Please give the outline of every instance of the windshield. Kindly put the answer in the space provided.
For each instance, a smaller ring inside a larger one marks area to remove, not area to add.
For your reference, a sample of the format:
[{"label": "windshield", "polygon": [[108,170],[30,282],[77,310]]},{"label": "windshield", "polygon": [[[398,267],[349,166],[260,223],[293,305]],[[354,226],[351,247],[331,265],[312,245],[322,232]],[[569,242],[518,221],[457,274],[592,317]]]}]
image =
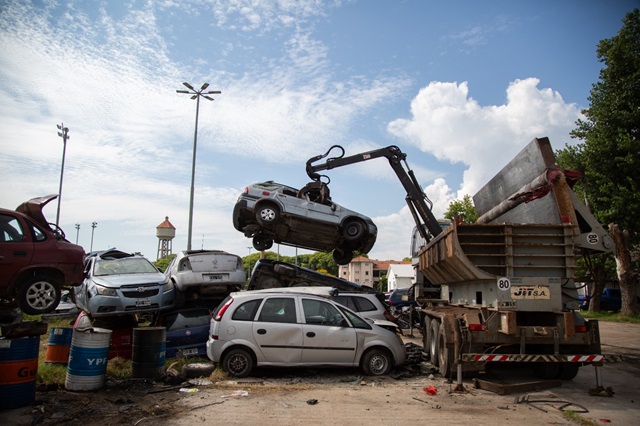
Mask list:
[{"label": "windshield", "polygon": [[94,268],[94,276],[102,276],[128,274],[133,274],[152,273],[159,272],[150,262],[143,258],[136,258],[110,259],[97,259]]}]

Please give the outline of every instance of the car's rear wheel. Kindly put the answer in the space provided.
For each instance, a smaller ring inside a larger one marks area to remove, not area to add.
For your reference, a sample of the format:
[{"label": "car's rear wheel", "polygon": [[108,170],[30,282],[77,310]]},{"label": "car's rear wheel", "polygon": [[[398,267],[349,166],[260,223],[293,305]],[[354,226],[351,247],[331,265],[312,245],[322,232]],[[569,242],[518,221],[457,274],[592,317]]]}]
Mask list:
[{"label": "car's rear wheel", "polygon": [[362,367],[364,374],[372,376],[380,376],[388,374],[392,367],[392,357],[387,350],[374,348],[364,354],[362,362]]},{"label": "car's rear wheel", "polygon": [[333,252],[333,257],[335,261],[338,265],[345,265],[349,263],[352,259],[353,257],[353,253],[351,250],[345,249],[335,249]]},{"label": "car's rear wheel", "polygon": [[275,224],[278,220],[280,215],[279,209],[275,205],[271,204],[261,204],[256,211],[256,219],[259,224],[263,226],[267,226]]},{"label": "car's rear wheel", "polygon": [[246,377],[252,372],[254,365],[253,359],[250,353],[244,349],[238,348],[239,349],[234,349],[225,354],[222,363],[223,369],[232,376],[241,378]]},{"label": "car's rear wheel", "polygon": [[261,234],[260,234],[253,236],[253,245],[256,250],[260,251],[264,251],[270,249],[273,245],[273,239]]},{"label": "car's rear wheel", "polygon": [[358,242],[364,237],[366,230],[364,223],[358,220],[351,220],[346,222],[342,230],[343,235],[346,240],[350,242]]},{"label": "car's rear wheel", "polygon": [[23,282],[18,291],[17,296],[18,304],[23,312],[30,315],[37,315],[49,313],[55,310],[59,303],[61,298],[61,290],[58,284],[49,278],[41,275],[37,275]]}]

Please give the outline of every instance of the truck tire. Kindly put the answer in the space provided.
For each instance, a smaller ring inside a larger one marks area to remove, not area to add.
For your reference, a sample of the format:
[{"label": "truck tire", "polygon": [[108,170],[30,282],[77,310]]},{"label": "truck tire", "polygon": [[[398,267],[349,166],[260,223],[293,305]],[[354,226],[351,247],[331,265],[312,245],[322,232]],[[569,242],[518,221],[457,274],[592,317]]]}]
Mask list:
[{"label": "truck tire", "polygon": [[430,360],[433,365],[438,366],[438,339],[440,332],[440,323],[438,319],[433,318],[429,318],[430,326],[428,336],[429,344],[428,348],[429,352]]},{"label": "truck tire", "polygon": [[453,346],[448,335],[444,322],[440,327],[440,332],[437,341],[437,348],[438,368],[441,375],[445,377],[450,377],[452,373],[453,363]]},{"label": "truck tire", "polygon": [[561,365],[557,362],[534,362],[532,366],[533,373],[537,378],[545,380],[549,380],[558,378],[560,374],[560,369]]},{"label": "truck tire", "polygon": [[558,378],[562,380],[570,380],[574,379],[577,375],[579,371],[580,366],[578,363],[574,363],[568,362],[570,363],[562,363],[560,366],[560,370]]},{"label": "truck tire", "polygon": [[421,332],[422,336],[422,340],[423,352],[428,356],[430,356],[429,349],[429,336],[431,323],[430,322],[430,318],[427,316],[425,316],[422,324],[422,328]]}]

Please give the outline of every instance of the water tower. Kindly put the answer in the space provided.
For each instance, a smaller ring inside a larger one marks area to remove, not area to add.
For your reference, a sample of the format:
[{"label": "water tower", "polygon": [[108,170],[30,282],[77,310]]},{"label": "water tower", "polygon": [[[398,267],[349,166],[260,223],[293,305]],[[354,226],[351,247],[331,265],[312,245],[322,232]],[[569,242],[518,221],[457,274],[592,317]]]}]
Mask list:
[{"label": "water tower", "polygon": [[167,216],[161,224],[157,226],[157,230],[156,234],[159,240],[158,247],[157,256],[157,260],[164,258],[171,254],[172,254],[172,240],[175,236],[175,228],[169,221]]}]

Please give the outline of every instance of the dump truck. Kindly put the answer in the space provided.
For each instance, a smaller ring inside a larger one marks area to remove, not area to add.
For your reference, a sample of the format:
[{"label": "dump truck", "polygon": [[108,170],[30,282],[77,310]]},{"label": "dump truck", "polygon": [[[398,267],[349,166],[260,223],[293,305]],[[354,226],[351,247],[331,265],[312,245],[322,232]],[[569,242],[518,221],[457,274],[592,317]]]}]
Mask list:
[{"label": "dump truck", "polygon": [[317,184],[328,184],[329,177],[318,172],[379,158],[386,158],[405,189],[405,198],[416,224],[411,245],[417,271],[413,295],[418,303],[416,313],[423,337],[423,350],[431,362],[444,375],[449,376],[456,372],[460,383],[463,372],[484,370],[488,363],[529,363],[537,377],[545,379],[573,379],[582,365],[602,363],[598,321],[584,319],[580,314],[575,274],[577,258],[611,252],[613,240],[574,193],[572,186],[580,174],[558,167],[548,137],[534,139],[472,198],[480,219],[475,224],[466,224],[436,219],[431,209],[432,205],[407,163],[405,154],[396,145],[348,156],[340,145],[334,145],[324,154],[310,158],[306,165],[307,175]]},{"label": "dump truck", "polygon": [[576,260],[582,256],[587,257],[612,251],[613,243],[609,235],[582,203],[571,188],[579,174],[558,167],[548,138],[535,138],[472,198],[479,216],[477,223],[465,224],[454,221],[432,238],[422,238],[417,232],[412,242],[419,278],[415,287],[424,351],[442,375],[482,370],[490,363],[529,363],[535,375],[542,379],[573,379],[581,366],[602,363],[598,321],[584,319],[580,314],[576,277]]}]

